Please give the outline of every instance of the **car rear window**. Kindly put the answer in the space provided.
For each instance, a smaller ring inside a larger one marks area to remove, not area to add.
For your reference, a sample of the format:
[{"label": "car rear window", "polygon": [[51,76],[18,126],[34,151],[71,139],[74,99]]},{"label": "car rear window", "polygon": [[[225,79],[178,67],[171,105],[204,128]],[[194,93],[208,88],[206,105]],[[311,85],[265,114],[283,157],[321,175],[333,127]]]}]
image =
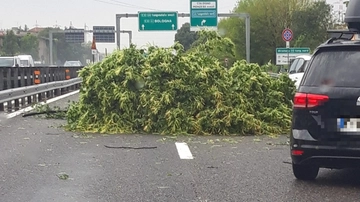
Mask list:
[{"label": "car rear window", "polygon": [[303,85],[307,86],[311,86],[330,85],[336,87],[360,87],[360,47],[342,47],[338,48],[324,49],[315,54],[311,63],[307,68],[309,69],[305,79]]}]

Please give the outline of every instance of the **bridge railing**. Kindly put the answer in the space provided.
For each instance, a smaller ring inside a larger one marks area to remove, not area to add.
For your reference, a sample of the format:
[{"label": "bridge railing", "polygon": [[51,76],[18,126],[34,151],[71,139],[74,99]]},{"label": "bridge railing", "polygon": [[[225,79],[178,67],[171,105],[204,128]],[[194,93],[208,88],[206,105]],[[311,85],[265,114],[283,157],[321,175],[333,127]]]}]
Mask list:
[{"label": "bridge railing", "polygon": [[78,72],[82,67],[74,67],[52,66],[47,67],[0,67],[0,91],[10,89],[40,84],[57,81],[63,81],[68,80],[73,78],[77,78]]},{"label": "bridge railing", "polygon": [[35,103],[41,102],[54,97],[62,95],[80,88],[81,80],[78,76],[78,72],[82,67],[72,67],[50,66],[48,67],[0,67],[0,112],[13,112],[19,110]]}]

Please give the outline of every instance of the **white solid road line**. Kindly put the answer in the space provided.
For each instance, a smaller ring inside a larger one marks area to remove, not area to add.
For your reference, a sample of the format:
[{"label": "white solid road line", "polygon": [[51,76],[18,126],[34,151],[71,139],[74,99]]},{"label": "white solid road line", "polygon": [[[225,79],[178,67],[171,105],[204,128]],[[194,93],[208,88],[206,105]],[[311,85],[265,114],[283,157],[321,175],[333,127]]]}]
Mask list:
[{"label": "white solid road line", "polygon": [[[58,101],[65,98],[76,94],[79,93],[80,90],[76,90],[76,91],[59,96],[50,99],[45,102],[36,103],[42,105],[43,105]],[[26,112],[32,111],[34,108],[30,106],[12,113],[6,115],[7,119],[13,118]]]},{"label": "white solid road line", "polygon": [[180,159],[193,159],[192,153],[191,152],[187,144],[188,143],[181,142],[177,142],[175,143]]}]

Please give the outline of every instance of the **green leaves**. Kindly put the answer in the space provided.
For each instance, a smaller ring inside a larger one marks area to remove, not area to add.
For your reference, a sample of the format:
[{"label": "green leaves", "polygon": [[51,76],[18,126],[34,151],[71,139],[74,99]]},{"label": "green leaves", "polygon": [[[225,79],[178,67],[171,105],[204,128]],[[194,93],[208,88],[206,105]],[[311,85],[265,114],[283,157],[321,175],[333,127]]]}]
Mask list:
[{"label": "green leaves", "polygon": [[214,57],[207,51],[231,44],[228,39],[224,39],[213,33],[207,33],[207,41],[196,47],[190,52],[185,53],[183,47],[177,43],[172,47],[168,48],[150,47],[146,58],[135,46],[114,53],[102,62],[82,69],[79,75],[83,78],[83,83],[79,102],[71,106],[68,112],[68,129],[75,130],[106,133],[153,133],[169,135],[186,134],[208,135],[212,134],[221,135],[236,134],[240,135],[259,134],[278,134],[287,131],[290,123],[291,101],[294,91],[293,84],[289,78],[285,77],[274,79],[264,72],[264,68],[256,64],[249,64],[244,61],[238,61],[231,67],[227,69]]},{"label": "green leaves", "polygon": [[[285,43],[282,39],[281,34],[285,27],[293,30],[294,36],[291,46],[300,47],[310,47],[312,50],[327,39],[328,35],[326,31],[334,25],[334,18],[339,18],[339,15],[333,16],[331,6],[324,1],[304,0],[240,0],[234,9],[233,13],[249,13],[251,20],[251,38],[251,61],[260,64],[264,64],[271,60],[274,64],[276,60],[276,53],[275,48],[284,47]],[[235,43],[236,59],[240,60],[246,58],[245,39],[245,23],[244,19],[236,18],[224,18],[219,23],[219,29],[224,36],[229,38]]]}]

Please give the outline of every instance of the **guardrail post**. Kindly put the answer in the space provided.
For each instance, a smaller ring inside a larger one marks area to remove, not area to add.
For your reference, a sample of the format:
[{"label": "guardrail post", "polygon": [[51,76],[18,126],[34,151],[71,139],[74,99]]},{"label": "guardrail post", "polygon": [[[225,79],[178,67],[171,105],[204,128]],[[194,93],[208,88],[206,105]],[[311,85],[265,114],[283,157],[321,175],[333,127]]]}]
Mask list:
[{"label": "guardrail post", "polygon": [[[14,80],[13,75],[13,71],[12,67],[8,67],[7,69],[6,67],[7,73],[7,84],[6,89],[14,88],[13,87]],[[7,102],[7,107],[6,107],[8,112],[12,112],[12,102],[10,101]]]},{"label": "guardrail post", "polygon": [[26,78],[27,78],[25,74],[26,74],[26,68],[20,68],[19,71],[20,80],[19,81],[19,85],[20,87],[24,87],[26,84]]},{"label": "guardrail post", "polygon": [[0,90],[4,90],[4,86],[5,82],[6,82],[4,78],[4,73],[7,72],[3,69],[5,68],[0,68]]},{"label": "guardrail post", "polygon": [[[25,86],[29,86],[34,85],[34,78],[33,71],[34,73],[34,68],[30,67],[32,68],[26,68],[25,72],[26,76],[26,80],[25,84],[26,82]],[[33,103],[33,96],[27,96],[27,105],[31,105],[29,104]]]},{"label": "guardrail post", "polygon": [[[0,68],[0,90],[4,90],[5,85],[7,85],[4,83],[8,82],[4,79],[4,74],[6,73],[5,69],[6,70],[5,68]],[[0,111],[3,112],[4,110],[4,103],[0,103]]]},{"label": "guardrail post", "polygon": [[7,103],[7,112],[12,112],[12,107],[13,109],[12,103],[13,102],[9,101]]},{"label": "guardrail post", "polygon": [[[23,67],[19,69],[19,77],[20,75],[19,85],[20,87],[24,87],[26,84],[25,82],[27,77],[25,77],[25,72],[27,68],[25,67]],[[19,109],[21,104],[21,106],[22,106],[26,105],[26,101],[25,97],[20,99],[21,101],[19,105]]]},{"label": "guardrail post", "polygon": [[7,66],[6,71],[6,87],[5,85],[4,90],[11,88],[11,68],[8,68]]},{"label": "guardrail post", "polygon": [[[50,70],[51,70],[50,68],[46,68],[46,69],[45,73],[46,71],[45,78],[45,82],[51,82],[52,80],[52,76]],[[49,92],[48,90],[45,94],[47,95],[45,95],[47,99],[50,98],[54,97],[53,96],[53,92],[51,89]]]},{"label": "guardrail post", "polygon": [[20,73],[19,71],[20,67],[16,67],[18,68],[13,68],[14,72],[14,88],[21,87],[21,86],[20,82],[22,78],[20,77]]},{"label": "guardrail post", "polygon": [[15,88],[15,80],[17,83],[18,77],[17,79],[18,75],[14,75],[14,71],[15,67],[14,69],[13,67],[9,69],[10,73],[10,80],[11,78],[10,84],[11,82],[10,88]]}]

